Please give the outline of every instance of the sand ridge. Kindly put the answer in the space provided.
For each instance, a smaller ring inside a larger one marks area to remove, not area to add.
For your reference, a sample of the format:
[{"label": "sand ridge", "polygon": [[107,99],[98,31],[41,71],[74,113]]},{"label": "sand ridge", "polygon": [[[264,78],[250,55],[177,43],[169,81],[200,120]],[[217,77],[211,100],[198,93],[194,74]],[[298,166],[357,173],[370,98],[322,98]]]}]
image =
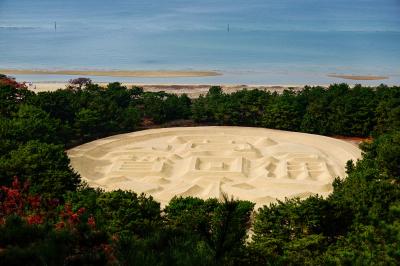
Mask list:
[{"label": "sand ridge", "polygon": [[331,77],[344,79],[353,80],[357,80],[361,81],[366,80],[382,80],[389,79],[389,77],[385,76],[366,75],[345,75],[333,74],[329,74],[326,76]]},{"label": "sand ridge", "polygon": [[165,206],[173,196],[193,196],[203,198],[221,198],[223,193],[236,198],[255,202],[258,207],[279,200],[292,197],[303,198],[313,194],[328,195],[332,190],[332,182],[335,177],[345,177],[344,166],[349,159],[356,160],[362,156],[360,150],[352,144],[339,140],[317,135],[258,128],[234,127],[189,127],[187,128],[172,128],[154,129],[119,135],[94,141],[74,148],[68,151],[72,167],[92,186],[107,190],[124,189],[151,195]]},{"label": "sand ridge", "polygon": [[197,77],[218,76],[222,74],[215,71],[174,70],[61,70],[39,69],[0,69],[0,73],[6,74],[31,75],[70,75],[93,76],[122,77]]}]

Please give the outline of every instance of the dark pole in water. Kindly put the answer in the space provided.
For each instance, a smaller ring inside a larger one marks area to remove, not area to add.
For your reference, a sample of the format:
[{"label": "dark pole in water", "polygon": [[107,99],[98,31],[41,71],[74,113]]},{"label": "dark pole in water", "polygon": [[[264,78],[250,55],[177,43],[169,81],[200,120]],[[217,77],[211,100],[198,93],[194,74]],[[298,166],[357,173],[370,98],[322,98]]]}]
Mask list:
[{"label": "dark pole in water", "polygon": [[227,28],[227,32],[231,31],[230,30],[230,25],[228,23]]},{"label": "dark pole in water", "polygon": [[57,30],[57,24],[58,23],[54,22],[54,28],[56,32]]}]

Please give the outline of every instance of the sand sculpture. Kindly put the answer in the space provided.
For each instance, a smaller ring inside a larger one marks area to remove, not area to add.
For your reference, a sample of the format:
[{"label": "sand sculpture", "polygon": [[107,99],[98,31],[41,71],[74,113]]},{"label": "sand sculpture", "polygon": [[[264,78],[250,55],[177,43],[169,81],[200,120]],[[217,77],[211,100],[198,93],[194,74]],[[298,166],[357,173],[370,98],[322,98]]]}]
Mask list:
[{"label": "sand sculpture", "polygon": [[108,190],[123,189],[151,195],[165,206],[173,196],[191,196],[203,198],[221,198],[223,193],[236,198],[255,202],[258,207],[286,197],[298,197],[303,198],[313,194],[328,195],[332,190],[332,182],[335,177],[345,177],[345,164],[348,159],[357,160],[362,155],[357,147],[344,141],[317,135],[257,128],[233,127],[194,127],[192,128],[169,128],[148,130],[114,136],[98,140],[79,146],[68,151],[72,167],[92,186]]}]

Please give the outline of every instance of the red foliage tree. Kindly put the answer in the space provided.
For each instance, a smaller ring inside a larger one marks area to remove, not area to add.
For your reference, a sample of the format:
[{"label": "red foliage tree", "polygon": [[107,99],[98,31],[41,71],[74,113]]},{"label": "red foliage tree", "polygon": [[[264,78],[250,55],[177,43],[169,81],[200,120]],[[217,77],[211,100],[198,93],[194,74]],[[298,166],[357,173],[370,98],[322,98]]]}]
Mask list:
[{"label": "red foliage tree", "polygon": [[26,85],[24,83],[20,83],[15,80],[16,79],[2,74],[0,74],[0,84],[3,85],[9,85],[14,88],[21,89],[27,89]]}]

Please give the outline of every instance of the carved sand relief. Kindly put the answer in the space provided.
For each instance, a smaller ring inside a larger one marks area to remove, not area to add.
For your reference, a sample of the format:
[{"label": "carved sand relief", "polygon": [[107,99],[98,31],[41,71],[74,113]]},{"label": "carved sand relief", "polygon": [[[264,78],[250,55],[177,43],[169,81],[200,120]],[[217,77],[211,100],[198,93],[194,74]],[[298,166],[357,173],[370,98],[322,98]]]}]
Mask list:
[{"label": "carved sand relief", "polygon": [[[108,190],[119,189],[128,189],[140,193],[150,194],[164,205],[174,196],[190,196],[204,198],[221,198],[223,193],[241,199],[253,201],[259,206],[287,197],[306,197],[313,194],[327,195],[331,190],[331,183],[336,176],[343,177],[345,160],[330,152],[331,146],[337,144],[338,140],[313,135],[264,129],[225,127],[200,127],[196,128],[175,128],[151,130],[120,135],[89,143],[68,151],[72,165],[90,185]],[[360,150],[350,144],[340,142],[337,148],[343,150],[343,156],[349,159],[358,159]]]}]

